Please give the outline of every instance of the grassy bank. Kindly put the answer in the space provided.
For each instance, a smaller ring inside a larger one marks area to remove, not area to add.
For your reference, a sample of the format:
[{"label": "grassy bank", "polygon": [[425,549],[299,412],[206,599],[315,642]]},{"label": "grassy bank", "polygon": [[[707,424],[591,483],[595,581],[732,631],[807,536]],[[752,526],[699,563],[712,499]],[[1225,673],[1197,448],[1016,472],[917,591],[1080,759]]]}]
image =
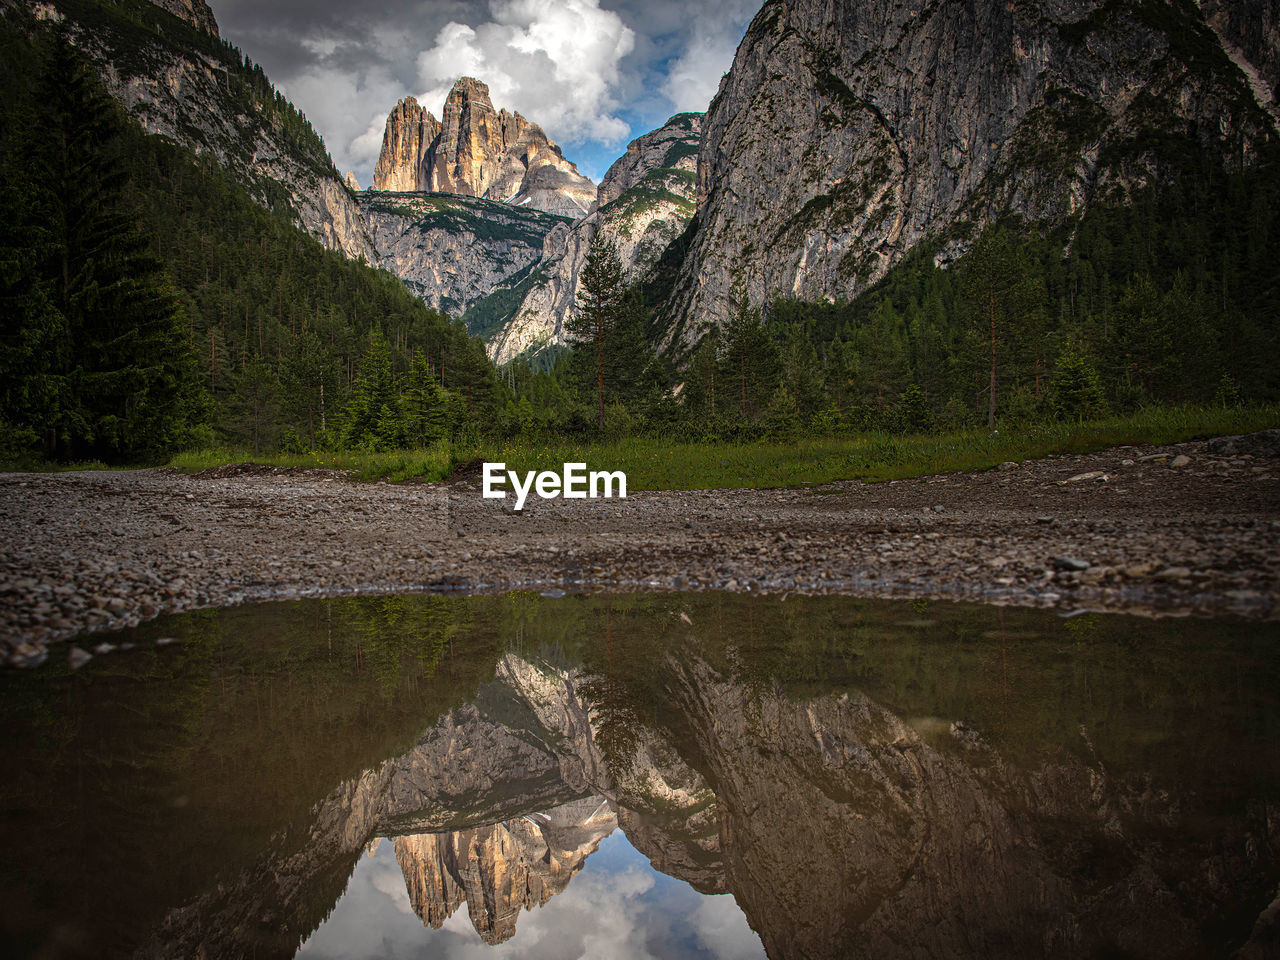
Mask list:
[{"label": "grassy bank", "polygon": [[1280,406],[1244,409],[1190,408],[1145,410],[1128,416],[1080,424],[1051,424],[991,433],[985,429],[909,437],[873,434],[858,437],[736,444],[674,443],[645,437],[598,443],[495,441],[473,444],[441,443],[424,450],[267,455],[254,457],[244,452],[223,449],[188,452],[173,458],[172,466],[194,472],[229,463],[251,461],[276,466],[318,467],[348,471],[365,480],[439,480],[475,460],[500,461],[515,470],[559,470],[564,462],[585,462],[589,469],[621,470],[627,473],[629,490],[694,489],[748,487],[785,487],[852,479],[878,481],[991,467],[1008,460],[1018,461],[1059,453],[1082,453],[1123,444],[1166,444],[1211,436],[1244,433],[1280,426]]}]

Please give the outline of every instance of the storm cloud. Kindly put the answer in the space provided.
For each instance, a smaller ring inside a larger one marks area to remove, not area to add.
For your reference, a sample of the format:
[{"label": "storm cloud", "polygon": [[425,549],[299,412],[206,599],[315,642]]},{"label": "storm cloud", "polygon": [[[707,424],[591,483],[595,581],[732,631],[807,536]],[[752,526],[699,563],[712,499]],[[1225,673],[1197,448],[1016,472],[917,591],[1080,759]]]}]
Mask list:
[{"label": "storm cloud", "polygon": [[656,126],[674,112],[706,109],[760,0],[431,0],[390,0],[358,6],[343,0],[211,0],[223,35],[262,65],[274,82],[307,116],[323,136],[340,170],[351,170],[367,186],[379,152],[386,115],[399,98],[412,94],[439,117],[445,95],[456,76],[472,75],[488,84],[496,107],[517,110],[540,125],[590,177],[598,178],[630,139]]}]

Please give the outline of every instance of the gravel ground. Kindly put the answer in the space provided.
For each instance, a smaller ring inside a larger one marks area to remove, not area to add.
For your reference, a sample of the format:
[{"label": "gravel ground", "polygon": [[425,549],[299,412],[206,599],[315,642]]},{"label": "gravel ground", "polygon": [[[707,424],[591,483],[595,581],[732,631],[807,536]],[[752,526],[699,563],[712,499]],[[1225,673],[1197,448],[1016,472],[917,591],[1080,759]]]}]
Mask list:
[{"label": "gravel ground", "polygon": [[[982,472],[873,484],[849,482],[795,490],[636,493],[624,500],[530,500],[521,514],[507,501],[481,499],[479,474],[446,484],[361,484],[327,472],[224,467],[195,477],[157,470],[0,475],[0,655],[12,665],[35,665],[47,655],[45,644],[184,610],[266,599],[421,591],[590,590],[749,590],[944,599],[1155,614],[1280,619],[1280,430],[1167,447],[1121,447],[1090,455],[1053,457]],[[73,664],[84,656],[79,647],[69,647]]]}]

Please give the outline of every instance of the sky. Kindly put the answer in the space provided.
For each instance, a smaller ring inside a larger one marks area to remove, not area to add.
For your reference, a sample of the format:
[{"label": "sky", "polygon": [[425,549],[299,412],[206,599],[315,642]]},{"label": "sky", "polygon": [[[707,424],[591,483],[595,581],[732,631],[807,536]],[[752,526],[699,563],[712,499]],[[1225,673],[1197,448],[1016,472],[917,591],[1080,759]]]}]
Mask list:
[{"label": "sky", "polygon": [[546,905],[518,914],[514,938],[500,945],[488,946],[476,932],[464,903],[436,930],[428,929],[413,911],[392,841],[380,840],[371,856],[361,856],[341,898],[325,921],[300,948],[299,960],[336,960],[348,957],[451,960],[553,960],[608,957],[617,960],[650,960],[673,956],[700,956],[712,960],[766,960],[762,944],[732,895],[703,896],[686,883],[657,872],[618,830],[588,857],[582,871]]},{"label": "sky", "polygon": [[368,187],[379,152],[386,117],[398,99],[412,94],[439,119],[446,94],[456,77],[470,75],[488,84],[495,107],[516,110],[543,128],[583,173],[597,182],[630,140],[661,125],[672,113],[706,110],[760,0],[386,0],[361,3],[338,0],[210,0],[222,35],[261,65],[275,84],[308,118],[323,137],[340,172],[353,171],[362,186]]}]

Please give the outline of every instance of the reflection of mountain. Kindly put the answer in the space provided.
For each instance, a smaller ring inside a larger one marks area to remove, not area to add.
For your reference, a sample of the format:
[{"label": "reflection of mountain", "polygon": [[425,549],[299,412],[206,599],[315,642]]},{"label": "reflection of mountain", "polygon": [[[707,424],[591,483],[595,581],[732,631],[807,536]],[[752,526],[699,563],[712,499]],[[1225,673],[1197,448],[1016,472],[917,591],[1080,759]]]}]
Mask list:
[{"label": "reflection of mountain", "polygon": [[396,856],[402,870],[412,906],[427,925],[438,929],[463,903],[467,903],[473,925],[486,943],[497,944],[514,936],[519,911],[543,905],[564,890],[602,840],[617,827],[617,816],[604,797],[589,797],[541,812],[494,824],[448,833],[415,835],[395,838]]},{"label": "reflection of mountain", "polygon": [[[392,836],[413,908],[427,925],[437,928],[466,901],[473,926],[489,944],[512,937],[520,909],[541,905],[563,890],[616,823],[657,868],[706,892],[732,891],[771,957],[1117,955],[1174,957],[1211,953],[1244,939],[1280,873],[1280,840],[1264,803],[1214,810],[1202,797],[1204,782],[1155,783],[1150,776],[1113,776],[1093,752],[1091,730],[1081,725],[1078,744],[1041,747],[1033,761],[1003,754],[966,726],[931,718],[909,721],[855,690],[792,699],[778,686],[746,681],[711,663],[692,640],[687,648],[646,665],[645,682],[548,668],[508,654],[475,701],[446,715],[405,754],[339,789],[314,810],[310,833],[302,846],[285,834],[240,881],[170,916],[154,953],[190,952],[199,943],[211,954],[280,952],[315,928],[331,906],[335,879],[347,875],[370,836]],[[262,947],[263,917],[287,932],[275,952]]]}]

